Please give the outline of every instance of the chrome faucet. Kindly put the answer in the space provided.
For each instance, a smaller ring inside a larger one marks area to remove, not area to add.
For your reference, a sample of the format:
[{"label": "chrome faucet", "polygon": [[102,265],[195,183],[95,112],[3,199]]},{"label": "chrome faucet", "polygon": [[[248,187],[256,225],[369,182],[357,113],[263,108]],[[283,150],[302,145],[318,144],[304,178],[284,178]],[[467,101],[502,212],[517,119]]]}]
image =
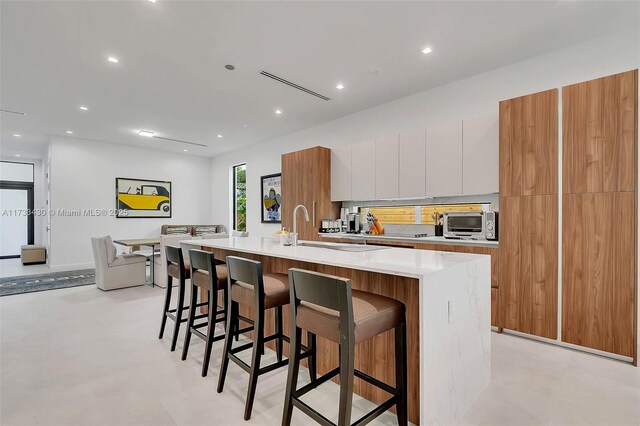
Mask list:
[{"label": "chrome faucet", "polygon": [[291,240],[292,246],[297,246],[298,241],[297,226],[297,213],[298,209],[302,208],[304,213],[305,220],[308,222],[309,220],[309,216],[307,208],[304,205],[300,204],[295,207],[293,211],[293,227],[291,236]]}]

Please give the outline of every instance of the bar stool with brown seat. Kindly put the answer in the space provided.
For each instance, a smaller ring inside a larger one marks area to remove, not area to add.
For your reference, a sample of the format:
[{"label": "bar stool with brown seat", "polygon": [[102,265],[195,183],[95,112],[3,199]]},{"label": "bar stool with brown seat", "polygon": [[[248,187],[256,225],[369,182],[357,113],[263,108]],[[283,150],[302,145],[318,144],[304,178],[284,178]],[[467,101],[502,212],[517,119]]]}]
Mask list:
[{"label": "bar stool with brown seat", "polygon": [[[184,305],[184,301],[186,288],[186,280],[190,278],[190,265],[184,261],[182,251],[179,247],[171,246],[166,246],[167,270],[167,282],[163,312],[159,336],[159,340],[163,338],[167,317],[175,322],[171,346],[171,351],[174,351],[177,343],[179,332],[180,324],[188,321],[188,318],[183,318],[183,312],[187,311],[190,307]],[[177,307],[174,309],[170,309],[171,297],[173,285],[173,278],[178,279],[178,288]],[[196,307],[207,306],[207,301],[196,305]],[[208,315],[199,315],[195,319],[206,318]]]},{"label": "bar stool with brown seat", "polygon": [[[227,266],[216,260],[213,253],[194,249],[189,250],[191,285],[191,295],[189,316],[181,360],[186,361],[192,333],[205,341],[205,351],[202,368],[202,377],[207,376],[213,342],[224,339],[225,333],[215,335],[216,324],[226,321],[226,309],[228,296],[227,289]],[[207,321],[196,324],[197,312],[197,299],[200,288],[207,292]],[[218,306],[219,289],[223,291],[223,300],[222,307]],[[204,327],[208,327],[206,334],[199,330]]]},{"label": "bar stool with brown seat", "polygon": [[[397,300],[367,292],[351,289],[351,280],[293,268],[289,270],[291,318],[290,357],[282,425],[290,426],[294,405],[321,425],[336,425],[300,399],[303,395],[339,374],[340,378],[340,398],[337,426],[366,424],[395,405],[399,425],[407,425],[407,370],[405,305]],[[393,387],[354,368],[354,345],[391,329],[394,329],[395,343],[395,363],[396,383]],[[339,366],[299,389],[297,383],[300,360],[298,356],[303,329],[339,344]],[[389,393],[391,397],[352,424],[351,415],[354,376],[359,378]]]},{"label": "bar stool with brown seat", "polygon": [[[258,376],[268,373],[288,364],[288,359],[282,359],[282,343],[290,339],[283,334],[282,307],[289,303],[289,287],[287,275],[274,273],[263,274],[261,262],[228,255],[226,259],[228,271],[228,284],[227,330],[217,391],[219,394],[223,391],[229,360],[233,361],[250,375],[245,406],[244,419],[250,420],[255,395]],[[277,361],[267,366],[261,367],[261,358],[264,352],[264,343],[276,340],[276,353]],[[309,357],[311,379],[315,379],[315,339],[311,339],[307,347],[302,348],[306,351],[299,355],[300,359]],[[275,309],[275,333],[270,336],[264,337],[264,318],[266,309]],[[232,346],[234,336],[253,330],[253,341],[234,348]],[[239,315],[239,305],[252,307],[255,313],[255,320]],[[252,360],[250,365],[241,360],[236,354],[252,347]],[[239,320],[254,326],[239,330],[239,326],[231,327]]]}]

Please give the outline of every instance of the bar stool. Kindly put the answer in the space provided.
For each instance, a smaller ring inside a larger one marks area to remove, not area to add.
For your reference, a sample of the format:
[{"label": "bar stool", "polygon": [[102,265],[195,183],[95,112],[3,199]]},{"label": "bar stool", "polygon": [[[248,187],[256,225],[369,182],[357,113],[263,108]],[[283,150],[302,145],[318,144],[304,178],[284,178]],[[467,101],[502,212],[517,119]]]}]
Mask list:
[{"label": "bar stool", "polygon": [[[191,285],[191,298],[187,329],[181,359],[186,361],[192,333],[205,341],[205,351],[202,368],[202,378],[207,376],[213,342],[224,339],[224,334],[215,335],[215,324],[226,321],[226,309],[228,296],[227,289],[227,268],[224,264],[217,262],[213,254],[202,250],[189,249]],[[204,289],[207,293],[208,310],[207,321],[195,325],[196,318],[201,317],[197,313],[197,300],[199,289]],[[218,306],[218,290],[223,290],[223,301],[222,308]],[[199,330],[206,326],[207,330],[206,334]]]},{"label": "bar stool", "polygon": [[[282,425],[290,426],[294,405],[317,422],[324,425],[336,425],[300,399],[303,395],[339,374],[340,378],[340,397],[338,419],[338,426],[349,426],[351,419],[353,380],[355,376],[391,394],[389,399],[352,424],[366,424],[396,404],[398,425],[407,425],[407,373],[405,305],[397,300],[363,291],[352,290],[350,280],[333,276],[291,268],[289,272],[290,296],[292,327],[290,347],[290,357]],[[396,383],[394,388],[354,368],[354,345],[391,329],[395,329],[395,365]],[[300,361],[299,354],[302,328],[339,344],[340,366],[299,389],[296,388]]]},{"label": "bar stool", "polygon": [[[261,262],[228,255],[226,259],[228,271],[228,283],[227,330],[217,392],[223,391],[229,361],[230,359],[250,375],[245,406],[244,419],[250,420],[255,395],[258,376],[275,370],[288,364],[288,359],[282,359],[282,347],[283,341],[289,342],[289,338],[283,334],[282,307],[289,303],[289,289],[288,278],[286,274],[263,274]],[[264,343],[276,339],[276,353],[277,361],[267,366],[261,367],[261,357],[264,352]],[[275,333],[270,336],[264,337],[264,320],[265,310],[275,308]],[[301,359],[308,357],[311,365],[310,374],[315,380],[315,338],[305,348],[305,353],[299,355]],[[233,337],[253,329],[253,341],[232,349]],[[239,304],[252,307],[255,313],[255,321],[239,315]],[[244,362],[235,354],[253,347],[251,366]],[[240,320],[254,326],[243,329],[230,326]]]},{"label": "bar stool", "polygon": [[[167,262],[167,282],[164,305],[159,336],[159,340],[163,338],[167,317],[175,323],[171,346],[171,351],[174,351],[177,343],[180,325],[182,323],[188,321],[188,318],[182,318],[183,314],[190,307],[184,305],[184,301],[186,286],[186,280],[190,278],[190,265],[184,262],[182,251],[179,247],[169,246],[165,247]],[[173,285],[173,278],[178,279],[178,296],[177,307],[174,309],[170,309],[171,296]],[[196,307],[207,306],[206,302],[195,305]],[[201,315],[195,319],[206,318],[206,315]]]}]

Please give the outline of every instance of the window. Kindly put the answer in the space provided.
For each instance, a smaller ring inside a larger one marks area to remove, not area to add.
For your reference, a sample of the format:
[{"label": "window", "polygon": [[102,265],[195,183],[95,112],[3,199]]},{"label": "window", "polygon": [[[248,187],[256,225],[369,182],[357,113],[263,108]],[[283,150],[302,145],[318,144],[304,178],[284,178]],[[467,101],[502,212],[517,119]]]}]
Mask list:
[{"label": "window", "polygon": [[233,167],[233,192],[234,218],[233,229],[239,231],[246,231],[246,164],[241,164]]}]

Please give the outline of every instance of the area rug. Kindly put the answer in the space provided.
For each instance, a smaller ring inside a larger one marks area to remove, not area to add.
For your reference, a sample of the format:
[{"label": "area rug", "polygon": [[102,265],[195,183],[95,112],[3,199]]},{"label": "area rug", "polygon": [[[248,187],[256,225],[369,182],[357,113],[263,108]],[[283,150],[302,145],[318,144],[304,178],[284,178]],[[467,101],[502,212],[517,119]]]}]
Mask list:
[{"label": "area rug", "polygon": [[0,297],[3,296],[57,289],[95,284],[95,269],[80,270],[31,275],[0,278]]}]

